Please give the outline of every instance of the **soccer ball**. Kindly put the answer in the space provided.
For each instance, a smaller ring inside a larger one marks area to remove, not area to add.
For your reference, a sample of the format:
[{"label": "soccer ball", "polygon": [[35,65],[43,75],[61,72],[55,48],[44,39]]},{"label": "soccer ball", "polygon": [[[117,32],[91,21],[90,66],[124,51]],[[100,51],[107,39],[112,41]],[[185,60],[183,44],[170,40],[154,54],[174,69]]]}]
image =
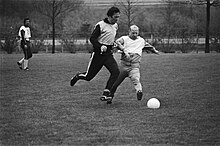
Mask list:
[{"label": "soccer ball", "polygon": [[147,102],[147,107],[150,108],[156,109],[160,107],[160,101],[156,98],[150,98]]}]

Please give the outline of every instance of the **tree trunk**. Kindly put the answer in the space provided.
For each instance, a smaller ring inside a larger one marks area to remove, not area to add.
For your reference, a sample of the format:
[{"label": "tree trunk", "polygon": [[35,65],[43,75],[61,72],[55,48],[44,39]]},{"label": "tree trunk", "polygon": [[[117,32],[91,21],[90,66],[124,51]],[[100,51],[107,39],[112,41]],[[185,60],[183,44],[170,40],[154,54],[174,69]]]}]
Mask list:
[{"label": "tree trunk", "polygon": [[55,52],[55,0],[53,0],[53,5],[52,18],[52,54],[56,53]]},{"label": "tree trunk", "polygon": [[206,32],[205,47],[205,53],[210,53],[209,42],[209,31],[210,17],[210,0],[207,0],[206,14],[207,18],[206,25]]},{"label": "tree trunk", "polygon": [[55,53],[55,23],[53,18],[53,20],[52,24],[53,22],[52,27],[52,40],[53,38],[52,43],[52,54]]}]

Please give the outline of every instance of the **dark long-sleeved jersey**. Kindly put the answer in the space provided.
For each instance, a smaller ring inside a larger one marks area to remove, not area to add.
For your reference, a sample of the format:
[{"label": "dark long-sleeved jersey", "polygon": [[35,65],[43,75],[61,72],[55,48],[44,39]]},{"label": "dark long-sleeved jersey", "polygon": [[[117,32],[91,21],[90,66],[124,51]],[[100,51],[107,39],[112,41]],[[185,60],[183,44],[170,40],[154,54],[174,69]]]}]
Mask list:
[{"label": "dark long-sleeved jersey", "polygon": [[116,32],[118,28],[118,27],[117,23],[111,25],[106,17],[105,19],[99,22],[95,25],[95,29],[94,29],[90,38],[90,42],[92,43],[94,49],[93,51],[100,54],[101,50],[102,49],[100,49],[102,45],[106,45],[107,47],[107,51],[102,54],[110,54],[111,52],[111,50],[115,40]]}]

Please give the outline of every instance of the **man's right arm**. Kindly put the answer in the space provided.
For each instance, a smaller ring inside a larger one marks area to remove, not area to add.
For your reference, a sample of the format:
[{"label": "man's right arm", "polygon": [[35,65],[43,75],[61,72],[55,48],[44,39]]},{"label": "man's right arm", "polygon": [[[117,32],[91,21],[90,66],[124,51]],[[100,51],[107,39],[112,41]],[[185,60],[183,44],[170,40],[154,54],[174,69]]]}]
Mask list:
[{"label": "man's right arm", "polygon": [[92,33],[90,38],[90,42],[92,43],[94,49],[94,53],[95,52],[101,53],[100,47],[101,49],[102,43],[101,45],[98,41],[98,37],[101,35],[100,26],[101,25],[96,25],[96,26]]},{"label": "man's right arm", "polygon": [[21,36],[22,40],[24,43],[25,45],[26,43],[26,41],[24,36],[25,34],[25,32],[22,28],[21,32]]}]

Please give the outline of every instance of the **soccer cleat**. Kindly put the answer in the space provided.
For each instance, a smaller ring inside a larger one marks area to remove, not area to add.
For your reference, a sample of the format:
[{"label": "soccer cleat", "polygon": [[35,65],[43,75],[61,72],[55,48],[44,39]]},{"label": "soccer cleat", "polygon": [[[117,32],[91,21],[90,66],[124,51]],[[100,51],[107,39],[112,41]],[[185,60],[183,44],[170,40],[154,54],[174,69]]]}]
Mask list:
[{"label": "soccer cleat", "polygon": [[75,84],[79,79],[79,74],[81,73],[77,73],[74,77],[71,78],[70,85],[72,86],[76,85]]},{"label": "soccer cleat", "polygon": [[110,91],[107,89],[105,89],[102,96],[100,98],[101,101],[107,101],[109,97]]},{"label": "soccer cleat", "polygon": [[21,70],[22,68],[22,64],[18,62],[17,61],[17,65],[18,65]]},{"label": "soccer cleat", "polygon": [[107,101],[107,104],[111,104],[114,96],[114,94],[109,93]]},{"label": "soccer cleat", "polygon": [[112,104],[112,99],[108,99],[110,100],[107,100],[107,104]]},{"label": "soccer cleat", "polygon": [[142,91],[140,89],[137,93],[137,100],[141,100],[143,95]]},{"label": "soccer cleat", "polygon": [[107,101],[107,104],[111,104],[113,99],[114,95],[109,92],[109,90],[105,90],[107,91],[104,91],[102,97],[99,99],[102,101]]},{"label": "soccer cleat", "polygon": [[113,97],[103,96],[99,99],[102,101],[107,101],[107,104],[111,104],[112,102]]},{"label": "soccer cleat", "polygon": [[24,70],[28,71],[29,69],[27,66]]}]

